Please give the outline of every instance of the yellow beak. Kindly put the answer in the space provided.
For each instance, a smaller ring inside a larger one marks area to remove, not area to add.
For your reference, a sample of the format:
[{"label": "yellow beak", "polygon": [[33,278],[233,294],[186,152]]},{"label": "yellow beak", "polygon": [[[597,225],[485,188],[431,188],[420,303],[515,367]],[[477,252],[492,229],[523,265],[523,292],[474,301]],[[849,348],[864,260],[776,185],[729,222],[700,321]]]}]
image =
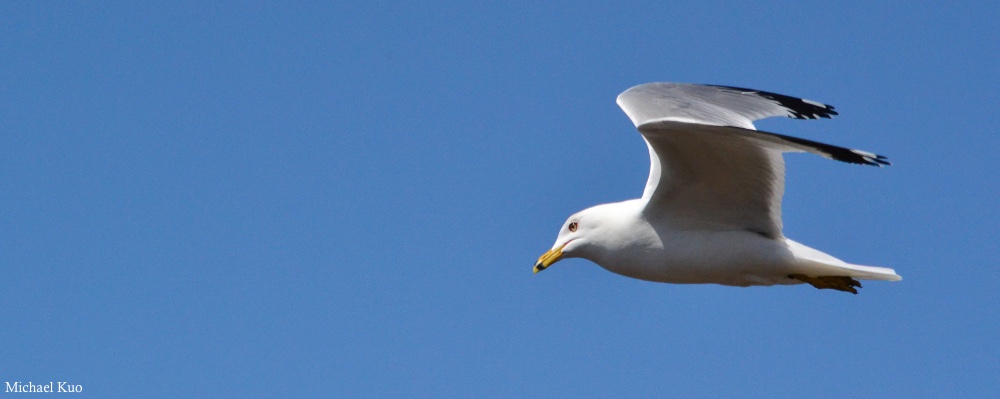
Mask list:
[{"label": "yellow beak", "polygon": [[563,243],[563,245],[555,249],[548,251],[539,258],[535,265],[533,269],[533,273],[538,273],[538,272],[547,268],[552,264],[560,260],[563,255],[562,249],[567,245]]}]

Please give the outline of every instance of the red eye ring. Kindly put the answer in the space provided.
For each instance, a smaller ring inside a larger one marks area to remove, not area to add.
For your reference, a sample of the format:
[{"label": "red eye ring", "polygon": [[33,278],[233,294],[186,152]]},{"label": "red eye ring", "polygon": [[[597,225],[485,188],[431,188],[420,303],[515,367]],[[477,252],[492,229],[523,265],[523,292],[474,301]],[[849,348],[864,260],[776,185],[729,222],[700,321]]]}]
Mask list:
[{"label": "red eye ring", "polygon": [[570,232],[574,232],[576,231],[578,227],[578,223],[576,222],[572,222],[568,225],[568,229]]}]

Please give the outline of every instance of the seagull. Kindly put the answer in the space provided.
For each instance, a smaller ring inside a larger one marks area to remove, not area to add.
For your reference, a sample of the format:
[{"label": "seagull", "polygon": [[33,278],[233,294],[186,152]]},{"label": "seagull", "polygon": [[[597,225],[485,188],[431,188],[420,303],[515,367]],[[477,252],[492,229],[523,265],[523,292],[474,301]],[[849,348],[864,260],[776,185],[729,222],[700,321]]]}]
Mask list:
[{"label": "seagull", "polygon": [[649,83],[630,88],[617,97],[617,103],[634,124],[648,146],[651,169],[641,198],[594,206],[570,216],[562,226],[553,247],[536,261],[534,274],[565,258],[585,258],[614,273],[642,280],[679,284],[716,284],[739,287],[808,284],[820,289],[832,289],[856,294],[862,280],[898,281],[902,278],[889,268],[851,264],[785,237],[782,232],[781,204],[784,188],[784,152],[807,152],[842,162],[882,167],[891,164],[884,156],[754,129],[753,121],[778,115],[798,119],[830,118],[838,113],[830,105],[769,92],[738,87],[677,83]]}]

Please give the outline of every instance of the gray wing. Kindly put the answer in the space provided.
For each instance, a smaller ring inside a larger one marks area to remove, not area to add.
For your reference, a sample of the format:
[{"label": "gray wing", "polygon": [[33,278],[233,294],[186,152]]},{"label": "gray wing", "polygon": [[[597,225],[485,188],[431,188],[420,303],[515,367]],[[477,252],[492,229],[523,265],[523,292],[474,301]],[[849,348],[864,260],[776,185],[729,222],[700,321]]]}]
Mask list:
[{"label": "gray wing", "polygon": [[890,164],[883,156],[778,134],[756,131],[752,121],[772,116],[784,116],[802,119],[828,118],[837,114],[831,106],[811,101],[763,91],[735,87],[672,83],[650,83],[633,87],[619,95],[617,102],[641,132],[649,148],[651,167],[643,197],[647,202],[645,213],[666,216],[679,227],[701,229],[748,230],[770,237],[781,237],[781,199],[784,189],[784,171],[783,152],[809,152],[844,162],[881,166]]},{"label": "gray wing", "polygon": [[651,171],[643,197],[648,201],[644,212],[653,217],[666,217],[678,228],[705,230],[745,230],[773,238],[782,237],[781,200],[784,188],[784,171],[783,152],[809,152],[844,162],[880,166],[889,164],[884,157],[874,154],[777,134],[736,127],[660,120],[641,125],[637,127],[649,146],[651,161]]},{"label": "gray wing", "polygon": [[801,119],[829,118],[837,113],[832,106],[812,101],[769,92],[736,87],[677,83],[649,83],[630,88],[618,96],[617,102],[637,127],[649,122],[666,118],[677,121],[723,126],[733,126],[754,129],[752,121],[772,116],[784,116]]}]

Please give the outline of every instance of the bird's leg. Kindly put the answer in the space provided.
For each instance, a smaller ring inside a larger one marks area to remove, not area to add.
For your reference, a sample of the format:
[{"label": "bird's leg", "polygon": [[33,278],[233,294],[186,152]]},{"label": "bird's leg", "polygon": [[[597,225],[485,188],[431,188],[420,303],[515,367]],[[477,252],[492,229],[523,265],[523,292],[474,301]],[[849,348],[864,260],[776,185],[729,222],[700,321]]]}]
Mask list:
[{"label": "bird's leg", "polygon": [[860,288],[862,287],[859,281],[847,276],[825,276],[813,277],[800,274],[791,274],[786,277],[793,279],[799,280],[809,284],[818,289],[833,289],[857,294],[858,292],[855,287]]}]

